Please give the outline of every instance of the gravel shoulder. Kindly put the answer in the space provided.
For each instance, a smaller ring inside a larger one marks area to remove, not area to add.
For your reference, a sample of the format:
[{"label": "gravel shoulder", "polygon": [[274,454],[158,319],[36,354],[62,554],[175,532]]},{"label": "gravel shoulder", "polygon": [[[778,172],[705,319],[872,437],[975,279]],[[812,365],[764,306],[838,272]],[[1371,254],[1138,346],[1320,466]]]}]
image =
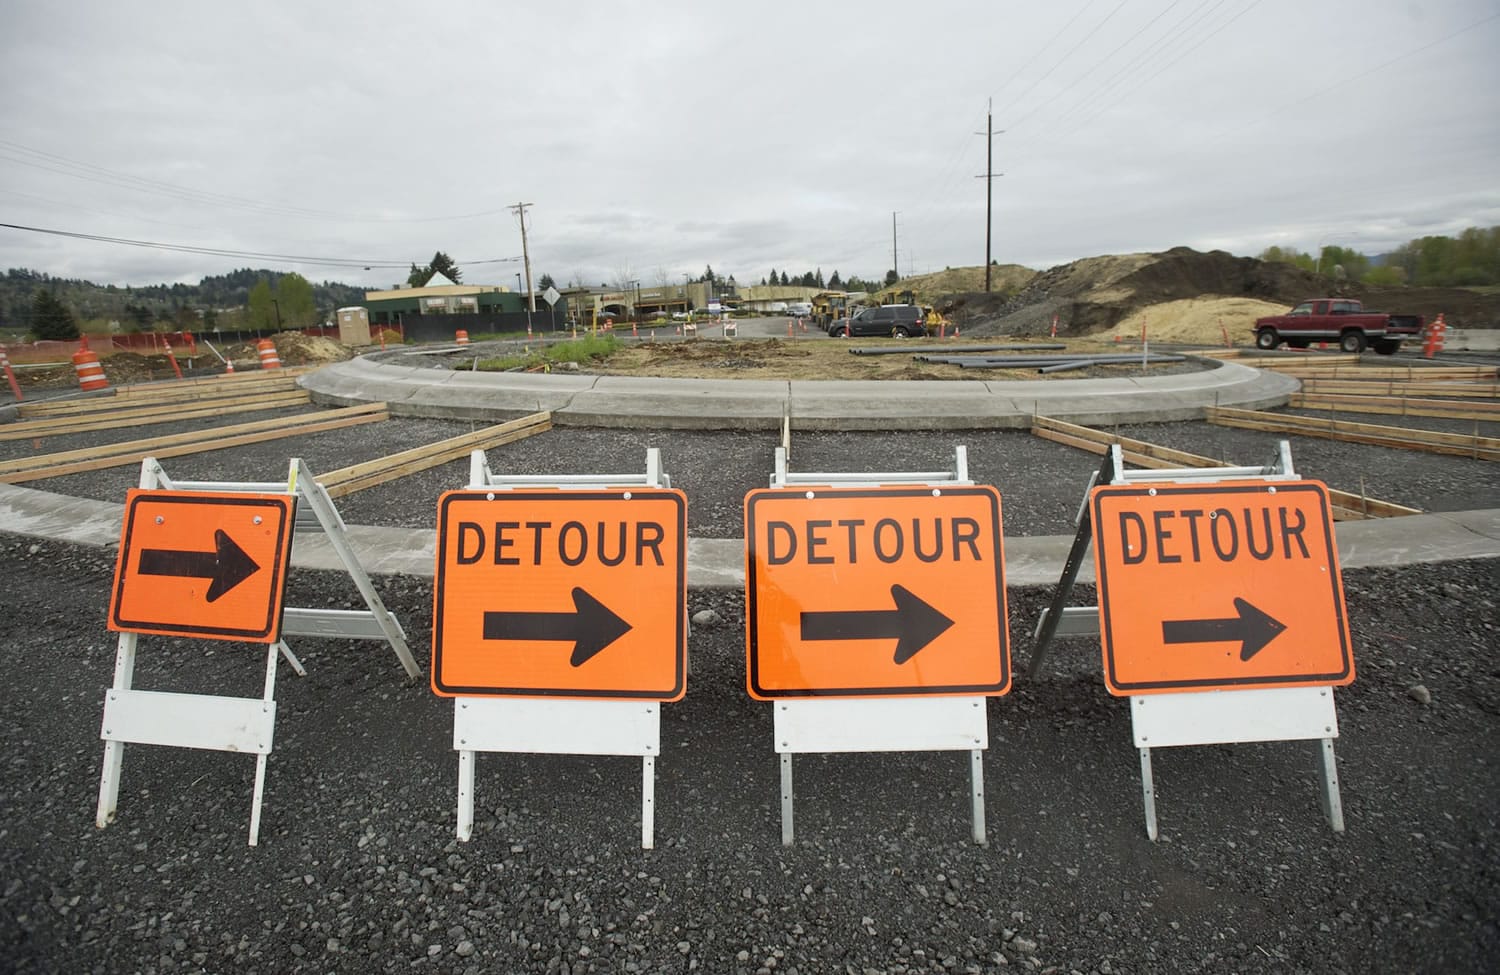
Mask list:
[{"label": "gravel shoulder", "polygon": [[[1163,841],[1146,840],[1126,705],[1103,691],[1095,645],[1073,640],[989,709],[991,745],[985,757],[989,847],[969,843],[966,763],[957,754],[799,757],[797,843],[783,849],[769,708],[745,697],[742,596],[694,591],[689,611],[714,609],[720,622],[696,627],[689,648],[695,664],[686,700],[664,708],[655,851],[638,849],[639,764],[622,758],[488,756],[480,760],[474,841],[455,843],[451,706],[403,677],[390,653],[340,641],[298,641],[309,676],[282,673],[261,846],[244,846],[253,763],[247,756],[129,746],[117,822],[95,830],[101,697],[112,676],[113,641],[104,629],[110,553],[0,535],[0,562],[9,568],[0,632],[10,650],[10,689],[0,700],[8,747],[0,767],[0,952],[9,971],[632,972],[1486,972],[1500,951],[1496,864],[1500,675],[1493,666],[1500,560],[1350,572],[1345,576],[1360,679],[1339,693],[1339,758],[1348,832],[1329,832],[1318,809],[1311,752],[1289,743],[1158,751],[1156,767]],[[241,645],[145,639],[136,684],[157,689],[258,694],[261,651]],[[415,635],[431,626],[430,591],[421,579],[380,578],[382,596]],[[318,573],[293,574],[288,604],[342,606],[354,599],[346,581]],[[1010,624],[1021,668],[1044,591],[1013,591]]]}]

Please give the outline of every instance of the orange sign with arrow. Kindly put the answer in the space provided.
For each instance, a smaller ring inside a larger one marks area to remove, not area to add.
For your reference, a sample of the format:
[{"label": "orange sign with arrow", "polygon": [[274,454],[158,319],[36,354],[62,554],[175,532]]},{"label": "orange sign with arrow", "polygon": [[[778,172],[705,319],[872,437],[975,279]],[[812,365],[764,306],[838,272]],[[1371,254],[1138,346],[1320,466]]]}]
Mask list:
[{"label": "orange sign with arrow", "polygon": [[110,630],[267,643],[275,642],[279,636],[286,574],[290,557],[295,500],[291,495],[132,490],[128,492],[107,625]]},{"label": "orange sign with arrow", "polygon": [[539,696],[679,700],[686,690],[686,497],[681,491],[643,487],[605,490],[449,491],[439,499],[434,612],[432,688],[440,696]]},{"label": "orange sign with arrow", "polygon": [[775,489],[757,490],[746,496],[747,684],[750,695],[758,699],[835,696],[998,695],[1008,692],[1010,679],[999,493],[987,486]]},{"label": "orange sign with arrow", "polygon": [[1314,481],[1244,481],[1194,485],[1111,485],[1094,488],[1091,495],[1105,679],[1110,692],[1121,696],[1167,692],[1349,684],[1355,676],[1339,565],[1325,485]]}]

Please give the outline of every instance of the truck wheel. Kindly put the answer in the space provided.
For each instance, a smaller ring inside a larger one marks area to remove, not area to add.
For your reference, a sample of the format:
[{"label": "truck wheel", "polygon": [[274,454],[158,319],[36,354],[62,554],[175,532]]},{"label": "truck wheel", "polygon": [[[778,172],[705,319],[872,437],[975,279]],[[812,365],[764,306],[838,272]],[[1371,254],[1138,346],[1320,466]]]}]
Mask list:
[{"label": "truck wheel", "polygon": [[1366,342],[1364,334],[1358,331],[1346,331],[1340,336],[1340,350],[1351,355],[1360,353],[1366,348]]},{"label": "truck wheel", "polygon": [[1266,350],[1272,350],[1278,347],[1280,340],[1275,330],[1271,328],[1263,328],[1257,332],[1256,339],[1256,344],[1258,348]]}]

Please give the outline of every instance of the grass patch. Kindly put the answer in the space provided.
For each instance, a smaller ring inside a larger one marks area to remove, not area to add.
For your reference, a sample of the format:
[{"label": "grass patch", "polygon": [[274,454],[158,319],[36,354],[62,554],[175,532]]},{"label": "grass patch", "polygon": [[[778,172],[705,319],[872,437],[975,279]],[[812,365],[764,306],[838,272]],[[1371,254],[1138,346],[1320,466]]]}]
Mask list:
[{"label": "grass patch", "polygon": [[554,365],[565,362],[573,362],[581,365],[593,361],[606,359],[620,348],[621,342],[613,334],[595,335],[548,345],[540,345],[531,351],[482,359],[468,367],[479,371],[550,370]]}]

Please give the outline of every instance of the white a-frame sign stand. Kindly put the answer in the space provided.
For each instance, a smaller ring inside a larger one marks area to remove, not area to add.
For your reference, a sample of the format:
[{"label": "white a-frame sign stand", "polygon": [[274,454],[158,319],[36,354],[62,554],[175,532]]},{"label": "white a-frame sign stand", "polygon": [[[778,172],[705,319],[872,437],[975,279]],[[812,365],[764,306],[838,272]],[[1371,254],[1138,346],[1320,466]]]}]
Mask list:
[{"label": "white a-frame sign stand", "polygon": [[[627,690],[614,700],[555,686],[545,691],[519,689],[454,692],[453,747],[459,756],[456,835],[461,842],[471,840],[474,820],[476,760],[479,753],[640,756],[642,764],[641,847],[648,850],[654,846],[655,759],[660,753],[661,702],[676,697]],[[534,511],[533,505],[557,505],[571,518],[574,505],[595,504],[634,507],[663,503],[676,511],[680,562],[664,567],[674,581],[648,583],[632,594],[640,601],[677,599],[677,640],[656,641],[649,649],[652,659],[674,654],[679,697],[685,689],[685,501],[662,469],[658,448],[647,449],[644,474],[515,475],[494,473],[483,450],[472,451],[468,491],[450,493],[440,500],[439,534],[443,537],[454,503],[514,505],[517,511]],[[473,560],[472,571],[479,573],[475,599],[495,599],[495,605],[518,596],[502,591],[523,578],[543,596],[580,592],[570,573],[591,567],[580,549],[578,560],[558,565],[555,546],[546,557],[537,541],[534,563],[528,563],[532,545],[505,543],[515,556],[502,558],[499,537],[495,538],[494,559]],[[437,655],[453,658],[462,650],[458,638],[443,642],[449,620],[477,609],[453,593],[460,587],[460,568],[445,569],[448,553],[439,537],[439,579],[433,671],[435,691],[447,670]],[[484,615],[556,620],[569,614],[546,612],[532,604],[526,611]],[[563,522],[548,522],[560,539],[582,538],[583,522]],[[552,648],[569,641],[531,632],[523,637],[514,633],[485,639],[534,640]],[[527,562],[501,576],[485,575],[502,562]],[[621,616],[634,619],[633,607],[617,607]],[[518,534],[531,528],[532,522],[513,526]],[[634,627],[629,619],[618,621],[626,632]],[[588,604],[613,616],[600,602]],[[491,658],[502,651],[484,651]]]},{"label": "white a-frame sign stand", "polygon": [[[1148,835],[1155,842],[1158,832],[1151,750],[1159,747],[1295,740],[1309,740],[1314,744],[1322,809],[1333,831],[1343,831],[1344,823],[1333,745],[1338,729],[1332,684],[1325,686],[1293,686],[1129,694],[1134,742],[1139,751],[1145,824]],[[1126,470],[1120,445],[1112,445],[1099,471],[1092,475],[1077,518],[1078,529],[1054,597],[1038,623],[1029,674],[1037,676],[1054,637],[1092,636],[1103,639],[1099,606],[1065,606],[1096,533],[1089,507],[1095,485],[1140,485],[1149,495],[1177,491],[1185,485],[1203,485],[1202,493],[1210,493],[1217,482],[1264,482],[1267,495],[1298,480],[1287,441],[1280,441],[1276,456],[1263,467],[1238,467]],[[1139,608],[1127,605],[1113,610],[1115,616],[1135,612]],[[1181,539],[1183,526],[1179,518],[1173,525]],[[1190,621],[1223,625],[1229,620]],[[1223,640],[1221,633],[1212,633],[1210,639]],[[1159,624],[1164,640],[1167,624]],[[1282,624],[1271,620],[1276,633]]]},{"label": "white a-frame sign stand", "polygon": [[[169,499],[178,491],[184,497],[235,505],[237,497],[280,495],[293,499],[291,531],[322,531],[367,604],[367,610],[300,609],[274,604],[268,608],[280,619],[278,639],[267,644],[263,690],[259,699],[140,690],[133,686],[140,632],[127,630],[119,634],[112,687],[106,693],[101,733],[105,744],[95,825],[103,828],[115,819],[125,746],[130,743],[237,752],[257,755],[248,842],[257,845],[267,761],[273,746],[276,709],[274,691],[278,656],[284,656],[299,676],[306,673],[285,639],[298,636],[375,640],[389,643],[410,678],[420,674],[398,620],[387,610],[350,545],[343,522],[326,491],[299,460],[292,458],[286,482],[212,482],[173,480],[153,457],[143,460],[140,487]],[[147,574],[166,575],[160,568],[145,568]],[[123,593],[127,579],[116,583]],[[230,635],[206,638],[233,639]]]},{"label": "white a-frame sign stand", "polygon": [[[986,695],[952,695],[939,696],[785,697],[773,701],[773,746],[779,757],[781,793],[781,839],[789,847],[794,839],[793,757],[798,754],[906,751],[968,751],[971,781],[972,840],[980,845],[986,842],[983,758],[988,742]],[[790,469],[790,426],[784,417],[781,444],[776,449],[769,487],[775,492],[816,494],[808,488],[930,488],[934,496],[946,489],[974,486],[968,474],[966,447],[956,445],[952,470],[932,472],[797,472]]]}]

